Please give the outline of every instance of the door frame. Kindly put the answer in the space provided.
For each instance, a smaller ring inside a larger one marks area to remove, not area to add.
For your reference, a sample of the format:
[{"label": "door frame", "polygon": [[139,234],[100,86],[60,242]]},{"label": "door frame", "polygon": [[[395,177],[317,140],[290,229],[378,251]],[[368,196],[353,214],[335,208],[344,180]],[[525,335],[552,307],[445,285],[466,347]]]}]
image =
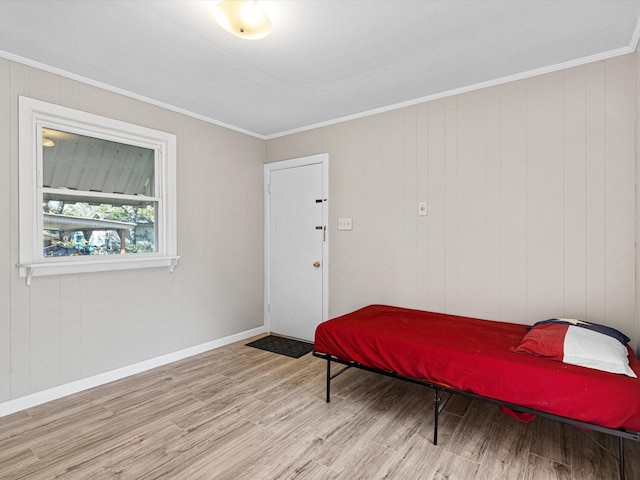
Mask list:
[{"label": "door frame", "polygon": [[329,196],[329,153],[323,153],[264,164],[264,293],[264,324],[266,332],[271,332],[271,323],[269,307],[271,302],[270,287],[270,194],[270,174],[274,171],[318,164],[322,164],[323,216],[324,238],[322,252],[321,268],[323,277],[322,288],[322,322],[326,321],[328,317],[329,293],[329,230],[328,226],[329,210],[328,200]]}]

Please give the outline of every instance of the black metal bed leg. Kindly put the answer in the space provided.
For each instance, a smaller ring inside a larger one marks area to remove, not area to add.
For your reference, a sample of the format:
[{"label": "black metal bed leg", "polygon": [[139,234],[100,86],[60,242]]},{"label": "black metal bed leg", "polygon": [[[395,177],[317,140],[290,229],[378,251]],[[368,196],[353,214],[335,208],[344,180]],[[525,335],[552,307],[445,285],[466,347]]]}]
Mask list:
[{"label": "black metal bed leg", "polygon": [[[539,410],[526,407],[464,391],[457,390],[451,387],[446,387],[439,384],[403,376],[391,371],[383,371],[365,366],[353,361],[345,361],[335,357],[334,362],[345,366],[341,369],[332,374],[331,369],[331,355],[314,351],[313,355],[327,360],[326,381],[326,402],[330,403],[330,384],[331,380],[353,367],[426,386],[434,390],[434,429],[433,444],[438,445],[439,413],[445,409],[453,395],[460,395],[467,398],[484,401],[495,405],[502,406],[518,411],[532,414],[544,418],[558,421],[581,428],[608,434],[618,437],[619,443],[619,480],[625,480],[625,466],[624,439],[640,442],[640,432],[627,430],[623,428],[614,429],[599,425],[560,416]],[[443,401],[441,397],[442,392],[447,392],[447,398]],[[613,452],[608,452],[614,456]]]},{"label": "black metal bed leg", "polygon": [[440,392],[436,387],[434,398],[434,437],[433,442],[436,446],[438,442],[438,424],[440,408]]},{"label": "black metal bed leg", "polygon": [[326,384],[326,403],[330,403],[330,393],[331,371],[331,360],[329,356],[327,359]]},{"label": "black metal bed leg", "polygon": [[620,480],[624,480],[625,478],[625,473],[624,468],[625,470],[624,453],[624,439],[620,435],[619,440],[619,476]]}]

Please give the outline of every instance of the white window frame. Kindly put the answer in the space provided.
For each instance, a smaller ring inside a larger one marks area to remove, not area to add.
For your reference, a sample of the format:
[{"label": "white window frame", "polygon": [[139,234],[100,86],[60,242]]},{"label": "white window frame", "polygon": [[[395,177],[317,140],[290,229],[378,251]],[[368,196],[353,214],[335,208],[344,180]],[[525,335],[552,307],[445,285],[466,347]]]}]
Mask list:
[{"label": "white window frame", "polygon": [[[54,275],[158,267],[168,267],[172,272],[179,259],[177,254],[176,189],[176,135],[26,97],[19,96],[19,265],[19,274],[30,286],[32,277]],[[156,252],[119,255],[59,257],[44,257],[43,252],[43,213],[42,208],[43,192],[42,169],[42,128],[49,128],[152,149],[156,152],[154,177],[155,183],[154,197],[158,197]]]}]

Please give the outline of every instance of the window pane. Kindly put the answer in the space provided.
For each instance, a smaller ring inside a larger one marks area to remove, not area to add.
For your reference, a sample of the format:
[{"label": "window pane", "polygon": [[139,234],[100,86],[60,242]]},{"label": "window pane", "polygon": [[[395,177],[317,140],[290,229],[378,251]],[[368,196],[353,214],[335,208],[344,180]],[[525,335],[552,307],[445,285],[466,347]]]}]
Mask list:
[{"label": "window pane", "polygon": [[[33,278],[43,276],[162,267],[174,268],[178,264],[176,224],[176,135],[19,95],[18,107],[19,161],[18,213],[19,217],[19,274],[29,286]],[[84,255],[73,259],[68,255]]]},{"label": "window pane", "polygon": [[43,187],[66,188],[74,190],[121,194],[154,196],[154,166],[155,150],[47,128],[43,128]]},{"label": "window pane", "polygon": [[120,204],[116,205],[101,203],[90,204],[61,194],[49,194],[43,203],[43,257],[89,255],[106,255],[132,253],[156,252],[156,223],[157,202],[130,202],[136,204]]}]

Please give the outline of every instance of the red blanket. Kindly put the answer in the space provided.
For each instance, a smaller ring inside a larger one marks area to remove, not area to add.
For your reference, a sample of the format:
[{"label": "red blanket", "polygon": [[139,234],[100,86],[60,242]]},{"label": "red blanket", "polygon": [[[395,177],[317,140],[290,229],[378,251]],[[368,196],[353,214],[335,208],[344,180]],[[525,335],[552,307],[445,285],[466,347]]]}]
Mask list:
[{"label": "red blanket", "polygon": [[640,431],[640,362],[629,348],[629,364],[639,378],[633,378],[510,351],[511,346],[516,348],[528,330],[525,325],[485,320],[378,305],[373,305],[320,324],[315,333],[315,351],[385,371],[392,371],[404,376],[445,384],[456,389],[574,419],[611,428],[624,428],[634,431]]}]

